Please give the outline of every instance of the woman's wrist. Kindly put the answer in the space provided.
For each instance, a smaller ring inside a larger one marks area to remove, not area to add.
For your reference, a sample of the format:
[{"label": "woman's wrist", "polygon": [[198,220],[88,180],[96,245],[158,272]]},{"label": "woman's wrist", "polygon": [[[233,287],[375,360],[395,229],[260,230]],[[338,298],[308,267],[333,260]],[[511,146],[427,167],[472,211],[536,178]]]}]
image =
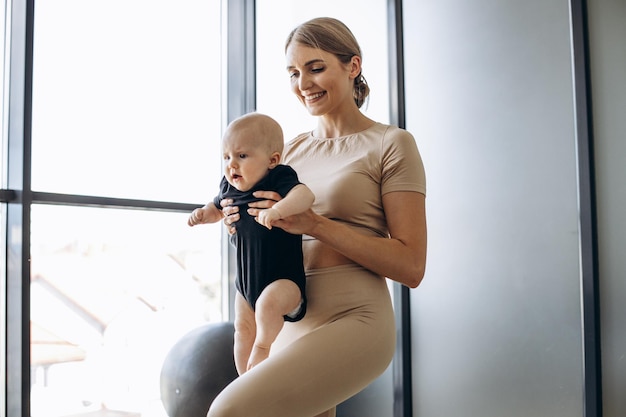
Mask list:
[{"label": "woman's wrist", "polygon": [[327,225],[333,223],[333,221],[325,217],[315,213],[311,211],[312,220],[312,224],[309,232],[306,232],[305,234],[315,238],[321,241],[324,235],[324,231]]}]

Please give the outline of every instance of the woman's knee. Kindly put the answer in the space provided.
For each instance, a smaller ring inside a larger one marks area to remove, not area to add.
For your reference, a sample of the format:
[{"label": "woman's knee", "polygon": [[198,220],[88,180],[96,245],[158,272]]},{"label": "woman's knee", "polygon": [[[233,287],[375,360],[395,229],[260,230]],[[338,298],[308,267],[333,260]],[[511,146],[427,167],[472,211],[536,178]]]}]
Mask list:
[{"label": "woman's knee", "polygon": [[206,417],[238,417],[236,413],[235,405],[233,401],[228,401],[223,399],[219,396],[214,399],[210,407]]}]

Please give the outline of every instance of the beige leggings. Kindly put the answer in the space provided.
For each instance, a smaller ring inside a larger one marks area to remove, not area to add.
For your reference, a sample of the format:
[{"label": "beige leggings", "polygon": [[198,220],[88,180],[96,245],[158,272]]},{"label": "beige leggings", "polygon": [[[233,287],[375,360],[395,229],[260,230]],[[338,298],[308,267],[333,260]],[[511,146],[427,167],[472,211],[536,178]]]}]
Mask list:
[{"label": "beige leggings", "polygon": [[362,390],[385,370],[392,359],[395,347],[395,330],[393,309],[386,280],[359,266],[348,265],[307,271],[307,289],[308,307],[306,316],[300,321],[292,323],[286,322],[274,345],[269,358],[235,380],[214,399],[207,417],[335,417],[335,406]]}]

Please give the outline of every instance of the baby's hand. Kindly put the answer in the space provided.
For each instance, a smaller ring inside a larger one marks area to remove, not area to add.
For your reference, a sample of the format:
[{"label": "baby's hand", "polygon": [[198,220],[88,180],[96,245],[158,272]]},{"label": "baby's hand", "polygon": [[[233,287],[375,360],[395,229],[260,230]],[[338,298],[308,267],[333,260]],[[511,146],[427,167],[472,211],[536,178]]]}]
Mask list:
[{"label": "baby's hand", "polygon": [[188,221],[188,225],[191,226],[197,225],[203,223],[204,213],[204,209],[202,208],[198,208],[193,210],[193,211],[190,215]]},{"label": "baby's hand", "polygon": [[277,209],[272,208],[268,208],[270,209],[265,209],[260,211],[257,217],[257,222],[262,225],[271,230],[272,226],[271,224],[273,221],[281,219],[281,216]]}]

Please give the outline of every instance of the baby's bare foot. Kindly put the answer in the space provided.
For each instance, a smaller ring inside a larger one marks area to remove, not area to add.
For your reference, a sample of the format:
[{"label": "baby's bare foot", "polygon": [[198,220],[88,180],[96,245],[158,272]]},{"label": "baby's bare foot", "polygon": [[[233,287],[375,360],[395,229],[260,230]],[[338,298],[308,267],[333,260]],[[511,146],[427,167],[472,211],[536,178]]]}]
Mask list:
[{"label": "baby's bare foot", "polygon": [[249,362],[248,360],[247,370],[251,369],[269,357],[270,349],[269,347],[263,347],[255,344],[250,355]]}]

